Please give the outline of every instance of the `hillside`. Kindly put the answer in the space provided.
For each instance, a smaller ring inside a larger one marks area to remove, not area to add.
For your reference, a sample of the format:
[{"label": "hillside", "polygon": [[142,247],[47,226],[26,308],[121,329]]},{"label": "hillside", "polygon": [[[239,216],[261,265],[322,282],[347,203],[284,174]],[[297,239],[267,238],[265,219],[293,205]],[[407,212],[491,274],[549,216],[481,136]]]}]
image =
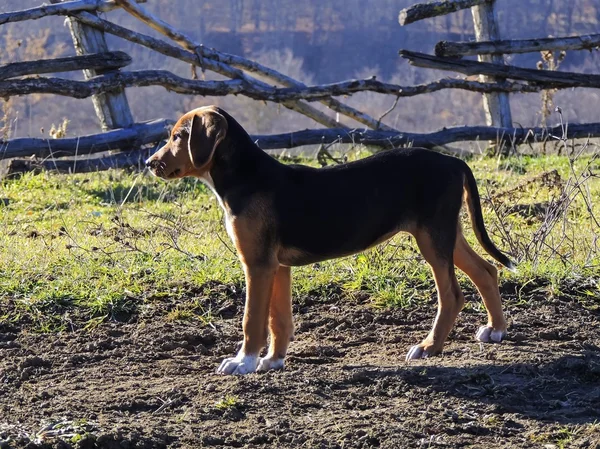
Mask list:
[{"label": "hillside", "polygon": [[[470,11],[465,11],[401,28],[396,20],[400,9],[411,4],[412,0],[378,0],[367,2],[355,0],[298,0],[206,1],[176,0],[167,3],[150,0],[145,7],[205,45],[258,60],[307,83],[323,83],[376,75],[379,79],[409,85],[442,77],[440,73],[412,68],[396,54],[401,47],[431,53],[436,42],[443,39],[468,40],[473,38]],[[137,121],[161,117],[176,118],[181,112],[200,105],[217,103],[233,111],[251,132],[276,132],[316,126],[310,121],[275,105],[267,105],[242,98],[201,98],[171,94],[158,87],[128,90],[128,97]],[[592,0],[557,1],[553,0],[499,0],[498,13],[502,36],[516,38],[556,36],[597,32],[600,15],[600,5]],[[4,105],[4,125],[9,125],[11,136],[38,136],[66,117],[69,121],[69,135],[95,132],[98,128],[90,101],[36,95],[23,98],[14,98]],[[446,91],[401,101],[386,122],[405,131],[426,131],[459,124],[482,124],[483,120],[479,95],[458,91]],[[30,22],[3,25],[0,37],[0,63],[74,54],[69,33],[59,16]],[[600,120],[597,91],[561,91],[554,97],[554,104],[561,106],[567,120],[587,122]],[[167,69],[188,77],[190,67],[116,38],[109,38],[109,48],[125,50],[134,58],[132,69]],[[541,103],[539,94],[513,95],[512,105],[514,122],[524,126],[539,124]],[[597,52],[580,51],[567,54],[559,69],[588,73],[599,72],[600,64]],[[378,117],[393,104],[393,98],[374,94],[359,94],[346,101]],[[127,27],[150,34],[156,34],[123,11],[107,13],[107,18]],[[0,13],[40,5],[38,0],[5,0],[0,6]],[[534,68],[541,58],[539,54],[508,57],[511,63]]]}]

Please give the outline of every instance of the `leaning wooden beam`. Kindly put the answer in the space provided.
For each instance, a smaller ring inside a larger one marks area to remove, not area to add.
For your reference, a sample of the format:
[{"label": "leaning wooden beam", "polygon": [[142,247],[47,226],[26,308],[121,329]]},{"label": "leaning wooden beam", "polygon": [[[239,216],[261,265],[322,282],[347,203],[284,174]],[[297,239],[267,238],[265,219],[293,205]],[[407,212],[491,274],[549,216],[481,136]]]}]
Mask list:
[{"label": "leaning wooden beam", "polygon": [[[246,76],[243,71],[232,67],[219,61],[205,58],[198,59],[198,56],[194,53],[166,43],[160,40],[144,34],[135,32],[110,22],[101,19],[87,12],[77,14],[77,19],[81,22],[134,43],[144,46],[167,56],[178,59],[196,66],[201,66],[206,69],[222,74],[231,78],[235,78],[243,80],[260,87],[269,88],[270,85],[251,77]],[[324,122],[334,124],[333,120],[319,111],[317,117]],[[314,112],[310,110],[306,114],[311,114]],[[356,120],[361,122],[361,119],[357,118]],[[336,126],[340,125],[336,122]]]},{"label": "leaning wooden beam", "polygon": [[138,148],[143,145],[154,143],[169,137],[167,128],[174,123],[170,120],[160,119],[148,122],[135,124],[128,128],[111,130],[103,133],[72,138],[51,139],[31,138],[19,138],[6,141],[0,141],[0,154],[4,159],[34,155],[41,158],[51,157],[83,155],[118,149],[126,150],[132,148]]},{"label": "leaning wooden beam", "polygon": [[526,81],[534,83],[547,83],[563,87],[589,87],[596,88],[600,87],[600,75],[594,74],[583,74],[568,72],[530,69],[507,65],[503,65],[451,58],[439,57],[431,55],[403,50],[398,53],[404,58],[408,60],[410,64],[419,67],[453,71],[469,75],[482,74],[492,76],[503,79],[514,79]]},{"label": "leaning wooden beam", "polygon": [[413,5],[400,11],[399,16],[399,23],[404,26],[417,21],[425,19],[448,14],[462,9],[466,9],[483,3],[489,0],[455,0],[451,1],[439,1]]},{"label": "leaning wooden beam", "polygon": [[600,46],[600,34],[592,34],[587,35],[568,37],[515,40],[499,40],[476,42],[457,42],[441,41],[436,44],[435,49],[436,56],[455,57],[469,56],[487,54],[505,54],[524,53],[544,51],[579,50],[584,49],[590,50]]},{"label": "leaning wooden beam", "polygon": [[[223,53],[200,45],[159,18],[155,17],[142,7],[129,0],[116,0],[123,8],[135,17],[141,20],[154,29],[175,41],[183,47],[197,54],[199,58],[216,60],[236,68],[260,75],[288,87],[304,87],[304,84],[279,72],[255,62],[239,56]],[[320,101],[332,109],[372,128],[392,129],[364,113],[333,99]],[[282,103],[287,107],[307,115],[307,112],[319,111],[310,106],[306,105],[298,105],[294,102]],[[321,119],[320,123],[330,127],[341,126],[336,122],[327,124]]]},{"label": "leaning wooden beam", "polygon": [[456,79],[444,79],[425,84],[410,86],[403,86],[387,83],[383,83],[373,79],[353,80],[325,85],[296,88],[278,88],[247,85],[243,80],[207,81],[186,79],[167,71],[155,70],[130,72],[119,72],[98,76],[85,81],[79,81],[67,79],[38,77],[32,78],[0,81],[0,97],[34,94],[49,94],[66,96],[80,99],[99,94],[112,91],[116,88],[155,86],[162,86],[168,90],[181,94],[209,96],[221,96],[242,94],[256,100],[278,102],[303,100],[312,101],[333,96],[350,95],[354,93],[367,91],[404,97],[410,97],[426,93],[430,93],[445,89],[459,89],[480,92],[538,92],[545,88],[564,87],[559,84],[530,85],[516,82],[488,83]]},{"label": "leaning wooden beam", "polygon": [[[117,0],[119,5],[134,16],[147,23],[154,29],[166,35],[174,40],[185,48],[195,53],[198,59],[200,68],[202,67],[204,58],[199,51],[202,47],[183,34],[177,31],[169,25],[159,19],[155,18],[144,10],[128,0]],[[296,104],[294,101],[290,103],[283,103],[286,107],[309,117],[321,124],[328,127],[336,127],[340,124],[320,111],[309,105]],[[229,66],[222,64],[221,69],[218,73],[233,78],[239,78],[251,83],[252,79],[240,71],[234,72],[228,69]]]},{"label": "leaning wooden beam", "polygon": [[[515,144],[534,142],[543,142],[547,140],[560,138],[573,139],[593,137],[600,137],[600,123],[590,123],[546,128],[499,128],[484,126],[470,126],[446,128],[436,132],[422,134],[361,129],[350,130],[346,128],[328,129],[314,129],[274,135],[252,135],[251,137],[263,150],[287,149],[303,146],[335,143],[346,144],[360,144],[387,149],[409,144],[416,147],[438,147],[455,142],[500,140]],[[116,130],[101,134],[65,139],[42,139],[28,138],[0,141],[1,153],[5,159],[35,155],[45,157],[53,155],[71,156],[103,151],[116,148],[126,150],[132,148],[138,148],[145,143],[154,143],[168,137],[166,126],[173,123],[163,120],[143,124],[136,124],[133,129]]]},{"label": "leaning wooden beam", "polygon": [[4,79],[36,74],[64,72],[76,70],[93,69],[113,69],[125,67],[130,64],[132,60],[130,56],[125,53],[120,51],[109,52],[90,54],[83,56],[78,56],[50,59],[43,59],[32,61],[9,63],[0,67],[0,80]]},{"label": "leaning wooden beam", "polygon": [[[169,44],[163,41],[144,34],[132,31],[126,28],[100,18],[87,12],[83,12],[76,15],[77,20],[89,26],[153,50],[166,56],[172,57],[196,66],[203,66],[204,68],[229,77],[234,78],[244,79],[244,74],[241,70],[235,69],[218,61],[207,59],[201,59],[199,62],[198,56],[194,53]],[[250,80],[259,84],[261,82],[252,78]],[[268,86],[265,82],[261,84]]]},{"label": "leaning wooden beam", "polygon": [[[202,46],[198,51],[205,57],[231,65],[231,66],[260,76],[271,80],[287,87],[304,88],[305,84],[263,65],[251,60],[235,55],[220,52]],[[333,98],[324,98],[319,101],[331,109],[371,128],[393,131],[394,129],[384,124],[370,116]]]},{"label": "leaning wooden beam", "polygon": [[[0,13],[0,25],[7,23],[39,19],[47,16],[58,15],[67,15],[83,11],[92,11],[107,12],[119,7],[114,1],[103,1],[77,0],[56,4],[46,5],[19,11]],[[139,3],[143,3],[147,0],[135,0]]]}]

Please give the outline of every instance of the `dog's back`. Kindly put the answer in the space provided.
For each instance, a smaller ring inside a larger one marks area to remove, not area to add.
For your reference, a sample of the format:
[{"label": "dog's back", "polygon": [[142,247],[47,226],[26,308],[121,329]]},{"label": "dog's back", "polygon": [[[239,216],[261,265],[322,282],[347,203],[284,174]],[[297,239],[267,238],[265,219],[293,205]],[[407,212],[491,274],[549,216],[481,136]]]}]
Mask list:
[{"label": "dog's back", "polygon": [[461,202],[463,187],[463,168],[461,160],[423,149],[387,151],[355,162],[319,169],[302,166],[288,166],[280,176],[273,180],[274,212],[278,214],[277,218],[279,238],[283,246],[300,249],[306,253],[305,264],[320,259],[350,254],[374,245],[401,231],[411,231],[412,228],[426,226],[430,220],[438,220],[443,213],[439,207],[447,207],[448,220],[456,221]]}]

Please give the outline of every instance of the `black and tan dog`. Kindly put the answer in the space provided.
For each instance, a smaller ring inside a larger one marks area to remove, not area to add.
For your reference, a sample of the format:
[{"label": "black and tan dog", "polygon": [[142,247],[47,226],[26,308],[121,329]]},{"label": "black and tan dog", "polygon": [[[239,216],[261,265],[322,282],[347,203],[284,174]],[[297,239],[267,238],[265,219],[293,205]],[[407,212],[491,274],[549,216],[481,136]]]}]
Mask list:
[{"label": "black and tan dog", "polygon": [[[319,169],[296,165],[284,165],[262,151],[231,116],[218,107],[202,107],[185,114],[176,124],[166,145],[145,162],[154,174],[166,180],[192,176],[202,179],[216,194],[225,212],[226,229],[236,247],[245,272],[247,291],[243,324],[244,341],[237,356],[223,361],[217,372],[228,374],[243,374],[282,368],[293,330],[291,299],[291,267],[354,254],[384,241],[402,230],[413,234],[423,256],[432,268],[438,294],[438,311],[431,331],[421,343],[411,348],[406,359],[416,359],[439,353],[464,303],[464,298],[455,275],[454,265],[464,271],[477,286],[488,313],[488,322],[478,330],[477,337],[480,341],[501,341],[506,331],[495,267],[477,255],[464,238],[459,221],[459,213],[464,195],[474,231],[482,247],[502,265],[512,268],[513,264],[491,241],[485,229],[476,182],[468,165],[459,159],[420,149],[407,149],[383,152],[356,162]],[[258,357],[267,343],[269,333],[271,345],[265,358]]]}]

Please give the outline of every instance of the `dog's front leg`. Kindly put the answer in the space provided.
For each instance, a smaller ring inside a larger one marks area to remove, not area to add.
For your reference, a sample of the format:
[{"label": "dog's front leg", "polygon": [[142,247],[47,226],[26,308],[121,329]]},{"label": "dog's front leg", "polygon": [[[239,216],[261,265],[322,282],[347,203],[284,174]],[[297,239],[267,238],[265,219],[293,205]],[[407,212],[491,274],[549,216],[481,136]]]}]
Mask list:
[{"label": "dog's front leg", "polygon": [[247,286],[246,299],[243,323],[243,329],[244,339],[242,347],[236,357],[225,359],[216,372],[224,374],[247,374],[256,371],[259,361],[259,355],[267,340],[267,324],[270,300],[273,288],[274,280],[277,269],[277,264],[244,265]]}]

